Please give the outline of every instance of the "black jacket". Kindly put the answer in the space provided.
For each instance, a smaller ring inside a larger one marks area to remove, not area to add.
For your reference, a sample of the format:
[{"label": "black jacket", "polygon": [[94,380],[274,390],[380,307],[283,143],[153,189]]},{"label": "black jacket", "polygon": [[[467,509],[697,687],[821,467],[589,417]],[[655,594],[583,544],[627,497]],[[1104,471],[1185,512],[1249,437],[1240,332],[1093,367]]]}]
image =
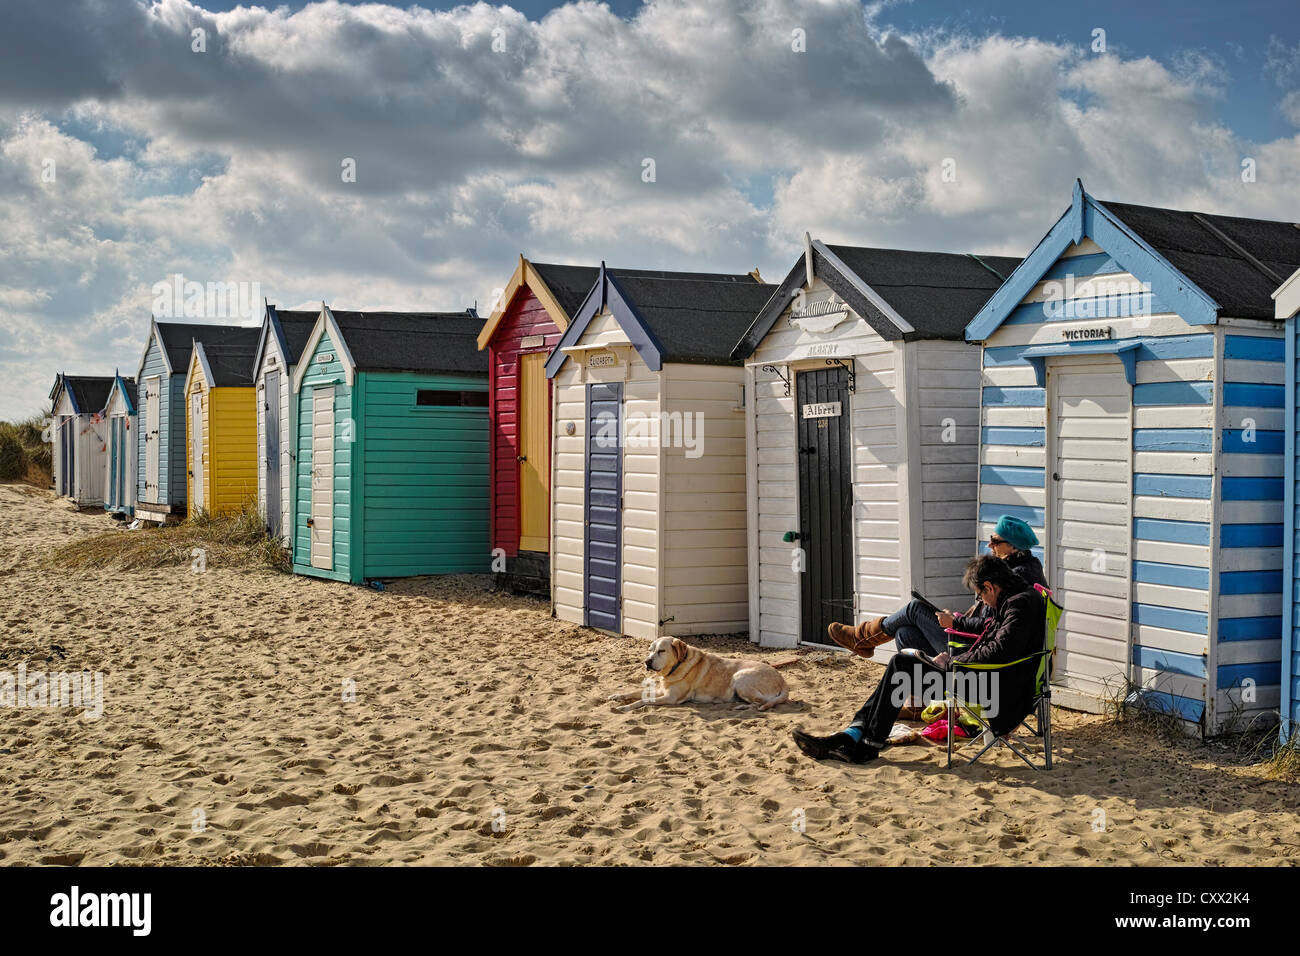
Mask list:
[{"label": "black jacket", "polygon": [[[1019,660],[1044,649],[1046,610],[1041,596],[1030,585],[1024,585],[1021,590],[1003,593],[986,626],[982,637],[954,659],[955,663],[1003,664]],[[988,718],[995,732],[1002,733],[1013,728],[1028,714],[1034,698],[1035,680],[1040,658],[1031,659],[995,673],[998,679],[990,686],[996,693],[997,714]]]},{"label": "black jacket", "polygon": [[[1047,584],[1041,563],[1038,558],[1028,551],[1015,551],[1005,559],[1009,566],[1030,586],[1037,584],[1046,588]],[[992,612],[986,605],[981,602],[975,605],[974,609],[966,614],[954,615],[954,630],[977,634],[981,634]]]}]

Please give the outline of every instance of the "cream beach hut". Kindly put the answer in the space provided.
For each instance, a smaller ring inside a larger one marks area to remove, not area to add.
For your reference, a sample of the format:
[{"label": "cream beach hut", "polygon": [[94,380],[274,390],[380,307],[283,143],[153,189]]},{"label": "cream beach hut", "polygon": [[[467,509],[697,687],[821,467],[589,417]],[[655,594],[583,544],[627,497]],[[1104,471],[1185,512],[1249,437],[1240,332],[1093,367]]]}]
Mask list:
[{"label": "cream beach hut", "polygon": [[556,617],[611,632],[639,637],[743,632],[748,625],[745,532],[743,368],[729,356],[735,343],[774,290],[752,275],[622,272],[601,267],[598,278],[546,363],[546,374],[554,383],[551,533],[552,600]]}]

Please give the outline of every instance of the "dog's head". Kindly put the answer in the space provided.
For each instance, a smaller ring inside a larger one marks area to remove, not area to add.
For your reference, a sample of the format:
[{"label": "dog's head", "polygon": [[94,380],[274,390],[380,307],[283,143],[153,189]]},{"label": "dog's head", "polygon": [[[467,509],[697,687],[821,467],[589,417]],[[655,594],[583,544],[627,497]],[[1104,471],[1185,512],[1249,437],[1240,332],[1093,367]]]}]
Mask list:
[{"label": "dog's head", "polygon": [[676,664],[685,659],[689,651],[689,646],[679,639],[668,637],[661,637],[651,643],[648,655],[645,661],[645,665],[648,670],[663,673],[671,669]]}]

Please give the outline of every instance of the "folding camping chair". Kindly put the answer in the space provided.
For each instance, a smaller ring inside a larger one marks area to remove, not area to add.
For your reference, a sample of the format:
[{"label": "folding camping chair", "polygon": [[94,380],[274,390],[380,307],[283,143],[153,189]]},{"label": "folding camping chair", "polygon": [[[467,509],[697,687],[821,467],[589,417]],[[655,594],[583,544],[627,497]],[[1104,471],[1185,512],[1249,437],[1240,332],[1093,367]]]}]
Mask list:
[{"label": "folding camping chair", "polygon": [[[1006,746],[1033,769],[1052,769],[1051,733],[1051,677],[1055,648],[1056,631],[1063,608],[1054,601],[1050,590],[1036,584],[1035,588],[1044,600],[1046,618],[1043,649],[1018,660],[1002,664],[974,664],[952,663],[953,670],[995,672],[1037,658],[1039,662],[1035,677],[1035,693],[1030,710],[1019,724],[1035,736],[1042,738],[1044,747],[1044,766],[1040,768],[1010,739],[1011,730],[1002,735],[995,734],[980,709],[972,707],[958,696],[955,682],[947,694],[948,718],[947,768],[952,768],[955,709],[975,718],[984,729],[983,737],[984,747],[967,762],[967,766],[976,762],[987,752],[999,744]],[[949,629],[949,653],[955,655],[970,645],[957,641],[953,638],[966,638],[978,640],[980,636]],[[1029,726],[1030,716],[1035,717],[1035,726]]]}]

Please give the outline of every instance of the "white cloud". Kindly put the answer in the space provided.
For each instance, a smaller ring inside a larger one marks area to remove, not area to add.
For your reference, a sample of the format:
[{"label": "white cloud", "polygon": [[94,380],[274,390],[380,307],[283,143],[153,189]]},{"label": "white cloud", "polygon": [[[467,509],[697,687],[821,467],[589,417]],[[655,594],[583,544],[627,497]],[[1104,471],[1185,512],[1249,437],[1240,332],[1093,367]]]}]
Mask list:
[{"label": "white cloud", "polygon": [[[14,11],[0,44],[0,377],[0,418],[28,413],[42,400],[54,372],[133,368],[144,336],[152,283],[175,271],[200,281],[253,281],[281,305],[330,301],[342,307],[456,309],[487,298],[508,277],[520,252],[544,260],[744,271],[758,264],[769,278],[785,275],[805,229],[831,241],[1022,254],[1060,214],[1076,176],[1102,198],[1300,219],[1300,142],[1245,143],[1219,118],[1229,75],[1219,60],[1192,50],[1168,64],[1031,38],[898,35],[876,25],[889,7],[838,0],[650,0],[631,21],[587,0],[561,6],[534,23],[515,10],[481,3],[445,11],[319,2],[297,10],[249,7],[213,14],[182,0],[110,4],[73,0],[77,7],[56,17],[45,4]],[[1291,50],[1278,43],[1269,67],[1278,78],[1291,76]],[[34,66],[52,49],[70,66],[54,77]],[[1240,160],[1257,160],[1259,182],[1240,183]],[[58,162],[57,185],[39,181],[44,156]],[[190,52],[193,28],[207,30],[207,53]],[[355,185],[339,177],[343,157],[358,161]],[[644,158],[656,160],[656,182],[641,181]],[[1292,93],[1279,106],[1294,122],[1300,114]],[[807,53],[791,49],[795,29],[804,31]],[[956,182],[944,181],[944,160],[955,162]]]}]

